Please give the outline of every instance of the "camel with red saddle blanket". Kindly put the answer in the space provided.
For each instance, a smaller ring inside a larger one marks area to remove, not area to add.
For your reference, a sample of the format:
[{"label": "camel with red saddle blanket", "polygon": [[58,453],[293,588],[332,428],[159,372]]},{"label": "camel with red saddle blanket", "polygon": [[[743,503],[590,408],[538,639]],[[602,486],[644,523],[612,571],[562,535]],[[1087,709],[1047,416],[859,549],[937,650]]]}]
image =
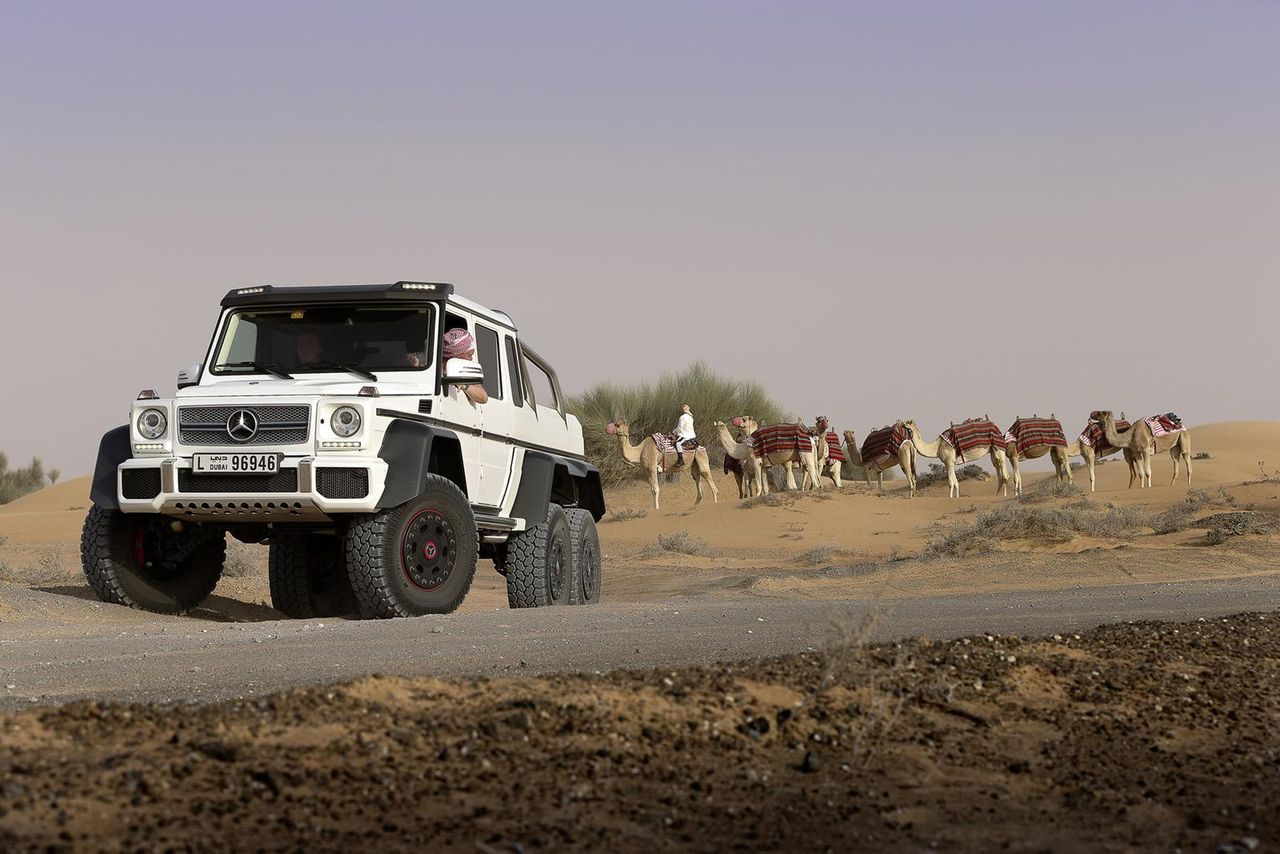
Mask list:
[{"label": "camel with red saddle blanket", "polygon": [[917,453],[923,456],[941,460],[947,472],[950,497],[960,497],[959,483],[955,473],[957,459],[963,463],[975,460],[984,455],[988,456],[997,475],[996,492],[1007,495],[1007,476],[1004,461],[1007,452],[1004,434],[988,417],[969,419],[959,424],[954,423],[933,442],[926,442],[921,438],[919,428],[913,420],[903,422]]},{"label": "camel with red saddle blanket", "polygon": [[916,453],[903,424],[899,422],[869,433],[860,450],[854,431],[844,430],[845,449],[850,461],[862,468],[868,485],[873,471],[877,476],[879,489],[883,491],[883,473],[895,467],[901,468],[907,481],[910,496],[914,497],[917,483],[915,465]]},{"label": "camel with red saddle blanket", "polygon": [[820,474],[830,478],[836,488],[842,488],[841,470],[844,462],[848,459],[841,446],[839,436],[831,428],[829,419],[825,416],[818,416],[815,420],[815,428],[809,432],[813,435],[815,450],[818,454],[817,467]]},{"label": "camel with red saddle blanket", "polygon": [[753,454],[761,466],[760,488],[766,494],[768,490],[767,470],[775,466],[784,466],[786,477],[786,490],[797,490],[792,464],[799,464],[807,481],[820,486],[817,465],[818,455],[812,435],[799,425],[785,423],[761,427],[749,416],[741,416],[733,419],[733,424],[744,430],[751,438]]},{"label": "camel with red saddle blanket", "polygon": [[1130,469],[1130,489],[1137,478],[1142,489],[1152,487],[1152,474],[1151,465],[1154,454],[1169,451],[1173,463],[1173,474],[1170,484],[1176,483],[1179,471],[1179,460],[1185,463],[1187,471],[1187,484],[1191,483],[1192,474],[1190,433],[1173,414],[1140,419],[1126,430],[1118,428],[1112,411],[1097,411],[1089,416],[1102,427],[1103,436],[1108,445],[1126,452],[1126,459],[1132,458]]},{"label": "camel with red saddle blanket", "polygon": [[704,484],[710,488],[714,502],[718,502],[718,489],[714,481],[706,447],[701,446],[685,451],[685,465],[677,465],[677,453],[673,450],[666,452],[660,450],[655,436],[648,436],[635,446],[630,441],[629,426],[626,421],[620,420],[606,425],[606,432],[617,436],[624,461],[629,465],[641,469],[647,476],[653,494],[655,509],[659,509],[659,472],[672,473],[687,470],[692,474],[697,494],[695,505],[702,501],[704,494]]},{"label": "camel with red saddle blanket", "polygon": [[1015,497],[1022,495],[1022,481],[1019,464],[1021,460],[1035,459],[1049,455],[1054,466],[1057,481],[1073,484],[1073,477],[1069,463],[1068,446],[1060,422],[1051,414],[1050,418],[1044,419],[1034,416],[1030,418],[1018,417],[1005,434],[1005,449],[1012,471]]}]

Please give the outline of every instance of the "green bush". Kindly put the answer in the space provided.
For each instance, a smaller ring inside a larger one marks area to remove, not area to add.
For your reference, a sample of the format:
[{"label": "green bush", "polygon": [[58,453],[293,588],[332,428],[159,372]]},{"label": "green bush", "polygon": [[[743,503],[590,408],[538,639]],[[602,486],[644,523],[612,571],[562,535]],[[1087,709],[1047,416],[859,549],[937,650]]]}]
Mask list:
[{"label": "green bush", "polygon": [[42,488],[45,484],[46,474],[42,461],[38,458],[33,459],[29,467],[9,470],[7,455],[0,451],[0,504],[6,504],[23,496]]},{"label": "green bush", "polygon": [[630,384],[600,383],[569,399],[567,408],[582,421],[587,458],[599,468],[605,485],[615,486],[638,475],[636,470],[626,466],[620,455],[616,437],[605,433],[606,424],[625,419],[629,424],[633,443],[638,443],[650,433],[671,431],[677,421],[682,403],[690,404],[699,438],[709,447],[713,467],[718,471],[724,456],[714,438],[713,421],[729,422],[734,416],[751,415],[762,425],[791,419],[758,382],[734,379],[714,373],[704,362],[695,362],[682,371],[662,375],[655,381]]}]

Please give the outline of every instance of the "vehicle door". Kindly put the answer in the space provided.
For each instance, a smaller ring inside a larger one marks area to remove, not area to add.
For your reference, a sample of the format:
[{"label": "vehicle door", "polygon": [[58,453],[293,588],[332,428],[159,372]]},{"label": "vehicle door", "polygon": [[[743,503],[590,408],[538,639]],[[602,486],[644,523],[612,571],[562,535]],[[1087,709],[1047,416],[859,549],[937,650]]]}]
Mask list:
[{"label": "vehicle door", "polygon": [[[446,423],[445,427],[456,433],[460,442],[469,500],[473,503],[484,503],[480,496],[484,490],[483,479],[483,465],[481,457],[481,406],[472,403],[465,393],[455,387],[442,386],[438,401],[438,409],[433,415]],[[455,328],[466,329],[474,335],[472,317],[451,306],[446,313],[442,333]],[[446,362],[442,353],[439,362],[442,377],[446,368]]]},{"label": "vehicle door", "polygon": [[481,465],[481,484],[472,502],[499,509],[510,486],[512,462],[514,449],[511,441],[513,433],[513,407],[503,367],[502,348],[503,334],[496,328],[477,318],[473,331],[476,342],[476,357],[484,371],[484,384],[489,400],[478,408],[481,437],[480,459]]}]

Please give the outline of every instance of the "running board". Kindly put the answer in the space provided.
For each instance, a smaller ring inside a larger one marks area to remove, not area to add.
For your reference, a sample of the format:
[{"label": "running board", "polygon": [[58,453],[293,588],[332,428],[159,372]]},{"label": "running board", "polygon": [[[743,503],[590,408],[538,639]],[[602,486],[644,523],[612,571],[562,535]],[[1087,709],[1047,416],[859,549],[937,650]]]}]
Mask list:
[{"label": "running board", "polygon": [[502,531],[504,532],[514,530],[518,524],[516,520],[507,517],[478,513],[474,513],[475,520],[477,529],[482,530]]}]

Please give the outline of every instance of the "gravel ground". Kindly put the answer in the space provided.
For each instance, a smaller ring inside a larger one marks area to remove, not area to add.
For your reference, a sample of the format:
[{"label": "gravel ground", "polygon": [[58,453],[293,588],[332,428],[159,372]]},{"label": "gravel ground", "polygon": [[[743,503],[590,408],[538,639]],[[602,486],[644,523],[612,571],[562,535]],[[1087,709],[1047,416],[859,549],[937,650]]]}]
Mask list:
[{"label": "gravel ground", "polygon": [[826,652],[687,668],[457,681],[383,676],[254,699],[197,706],[129,705],[90,701],[0,715],[0,849],[92,848],[117,849],[446,849],[474,851],[693,849],[1081,850],[1268,850],[1280,840],[1280,614],[1272,612],[1184,623],[1140,622],[1036,639],[981,635],[951,640],[867,644],[872,625],[845,625],[842,640]]}]

